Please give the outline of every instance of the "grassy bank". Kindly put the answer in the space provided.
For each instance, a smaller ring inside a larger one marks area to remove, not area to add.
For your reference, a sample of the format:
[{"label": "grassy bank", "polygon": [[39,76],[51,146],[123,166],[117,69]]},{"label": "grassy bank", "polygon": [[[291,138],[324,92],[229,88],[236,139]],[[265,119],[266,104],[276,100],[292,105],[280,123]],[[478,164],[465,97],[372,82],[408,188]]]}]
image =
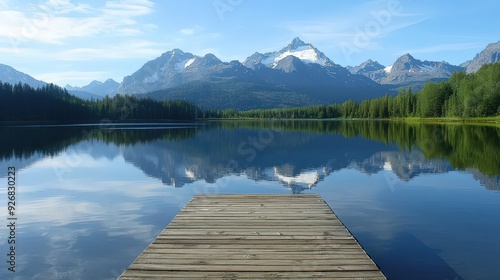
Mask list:
[{"label": "grassy bank", "polygon": [[441,123],[479,123],[496,124],[500,124],[500,116],[496,116],[494,117],[486,117],[470,118],[450,117],[430,118],[410,117],[412,118],[396,119],[398,120],[402,120],[408,122],[418,122]]}]

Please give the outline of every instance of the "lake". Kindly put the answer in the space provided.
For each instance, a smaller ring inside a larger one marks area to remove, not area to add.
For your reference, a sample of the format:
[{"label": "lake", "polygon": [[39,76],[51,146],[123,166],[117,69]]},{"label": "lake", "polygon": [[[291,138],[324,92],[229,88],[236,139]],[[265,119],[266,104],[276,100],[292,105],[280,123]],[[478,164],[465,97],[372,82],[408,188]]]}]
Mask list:
[{"label": "lake", "polygon": [[[116,279],[160,232],[186,203],[197,193],[245,193],[282,194],[317,193],[327,202],[389,279],[497,279],[500,271],[500,127],[453,124],[408,124],[397,122],[370,121],[215,121],[195,123],[106,124],[102,125],[6,127],[0,128],[0,203],[2,224],[0,246],[0,279]],[[9,217],[7,188],[9,167],[15,167],[16,202],[15,213]],[[15,217],[15,272],[9,271],[10,233],[8,225]]]}]

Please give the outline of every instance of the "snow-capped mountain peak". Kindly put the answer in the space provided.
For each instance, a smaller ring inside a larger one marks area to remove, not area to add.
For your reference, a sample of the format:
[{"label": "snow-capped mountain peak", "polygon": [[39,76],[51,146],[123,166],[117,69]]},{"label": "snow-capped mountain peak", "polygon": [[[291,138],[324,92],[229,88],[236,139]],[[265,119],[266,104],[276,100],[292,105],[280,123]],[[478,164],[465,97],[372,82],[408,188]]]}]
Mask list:
[{"label": "snow-capped mountain peak", "polygon": [[247,58],[243,64],[248,67],[254,69],[260,64],[270,68],[276,68],[281,60],[282,60],[289,56],[293,56],[299,59],[303,62],[308,63],[314,63],[318,64],[322,66],[326,66],[333,63],[321,52],[313,46],[304,42],[297,37],[287,46],[281,50],[276,52],[271,52],[263,54],[259,53],[258,52]]},{"label": "snow-capped mountain peak", "polygon": [[310,45],[308,46],[301,46],[297,48],[284,52],[278,56],[274,58],[273,65],[273,69],[278,63],[278,62],[285,58],[289,56],[294,56],[307,63],[316,63],[325,66],[327,62],[327,58],[325,57],[321,57],[321,55],[315,48]]}]

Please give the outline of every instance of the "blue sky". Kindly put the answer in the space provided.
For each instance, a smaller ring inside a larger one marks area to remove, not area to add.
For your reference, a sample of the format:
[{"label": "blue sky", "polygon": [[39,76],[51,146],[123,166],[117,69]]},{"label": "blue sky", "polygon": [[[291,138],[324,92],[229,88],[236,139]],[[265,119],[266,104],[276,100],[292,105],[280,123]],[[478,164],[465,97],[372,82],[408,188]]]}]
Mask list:
[{"label": "blue sky", "polygon": [[36,78],[63,86],[67,84],[82,86],[94,80],[105,80],[109,77],[121,82],[124,76],[131,74],[147,62],[176,47],[197,55],[212,53],[224,61],[243,60],[255,52],[266,52],[282,49],[296,36],[314,45],[336,63],[343,66],[359,64],[371,58],[386,66],[391,64],[400,56],[408,52],[418,59],[449,62],[456,65],[472,58],[488,44],[500,40],[498,29],[500,2],[483,0],[469,1],[391,0],[369,1],[341,0],[337,1],[321,0],[298,1],[290,0],[186,0],[182,1],[156,0],[110,0],[106,1],[50,0],[33,1],[17,0],[0,0],[0,63],[9,65]]}]

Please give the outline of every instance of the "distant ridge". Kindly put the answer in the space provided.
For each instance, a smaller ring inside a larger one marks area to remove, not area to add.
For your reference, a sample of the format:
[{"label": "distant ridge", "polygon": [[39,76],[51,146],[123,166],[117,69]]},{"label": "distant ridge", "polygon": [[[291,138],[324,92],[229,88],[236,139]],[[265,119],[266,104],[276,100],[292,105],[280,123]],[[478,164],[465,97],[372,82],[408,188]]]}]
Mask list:
[{"label": "distant ridge", "polygon": [[0,81],[5,83],[16,84],[20,83],[25,84],[27,84],[32,87],[35,88],[41,87],[47,84],[46,82],[40,81],[36,79],[31,76],[17,70],[10,66],[2,64],[0,64]]},{"label": "distant ridge", "polygon": [[376,62],[369,60],[356,67],[350,67],[350,71],[355,74],[361,74],[383,85],[399,86],[411,86],[416,89],[420,88],[424,84],[429,81],[438,81],[447,80],[455,72],[465,70],[465,67],[451,65],[446,62],[422,61],[414,58],[413,56],[407,53],[400,57],[391,65],[386,67]]},{"label": "distant ridge", "polygon": [[75,87],[68,85],[65,86],[66,89],[71,92],[85,92],[97,97],[105,97],[106,95],[112,97],[116,94],[116,90],[117,90],[120,84],[112,79],[109,79],[104,82],[94,80],[89,84],[85,86],[81,87]]}]

